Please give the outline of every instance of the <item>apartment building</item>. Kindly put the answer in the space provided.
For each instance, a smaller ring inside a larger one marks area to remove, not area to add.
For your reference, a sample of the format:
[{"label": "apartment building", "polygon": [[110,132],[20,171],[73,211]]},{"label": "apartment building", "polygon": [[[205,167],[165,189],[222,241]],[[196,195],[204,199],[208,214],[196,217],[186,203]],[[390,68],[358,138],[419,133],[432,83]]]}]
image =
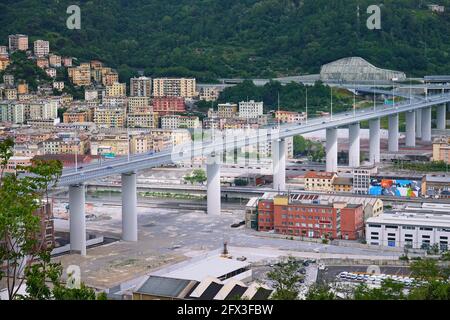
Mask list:
[{"label": "apartment building", "polygon": [[49,68],[45,69],[46,74],[50,77],[54,79],[55,77],[56,79],[57,74],[57,70],[54,68]]},{"label": "apartment building", "polygon": [[25,115],[25,106],[22,104],[10,102],[0,102],[0,122],[7,122],[15,124],[21,124],[25,123],[26,120]]},{"label": "apartment building", "polygon": [[17,34],[13,35],[9,35],[9,50],[10,52],[19,51],[24,51],[28,50],[29,47],[28,42],[28,36],[26,35],[20,34]]},{"label": "apartment building", "polygon": [[92,121],[92,117],[90,116],[90,112],[87,110],[75,110],[71,111],[66,111],[63,115],[63,122],[66,123],[75,123],[88,122]]},{"label": "apartment building", "polygon": [[64,90],[65,86],[65,85],[64,81],[54,81],[52,85],[53,85],[53,89],[55,89],[59,91],[60,91]]},{"label": "apartment building", "polygon": [[50,54],[49,57],[49,63],[51,67],[58,68],[62,66],[62,60],[61,56],[53,54]]},{"label": "apartment building", "polygon": [[2,57],[4,56],[0,57],[0,71],[3,71],[9,66],[10,62],[9,58],[7,57]]},{"label": "apartment building", "polygon": [[18,93],[16,88],[5,88],[4,91],[4,95],[6,100],[17,100],[18,98]]},{"label": "apartment building", "polygon": [[[107,86],[112,85],[115,83],[119,82],[119,76],[117,72],[111,70],[111,68],[103,68],[102,71],[102,80],[103,86]],[[106,74],[105,72],[106,70]]]},{"label": "apartment building", "polygon": [[164,129],[192,128],[200,128],[201,126],[200,122],[198,117],[194,116],[190,116],[170,115],[166,115],[161,117],[161,128]]},{"label": "apartment building", "polygon": [[366,240],[368,244],[391,247],[395,247],[419,249],[427,249],[436,244],[444,251],[448,251],[450,232],[450,216],[446,215],[414,213],[404,213],[400,212],[393,214],[383,214],[376,217],[369,218],[366,223]]},{"label": "apartment building", "polygon": [[305,191],[310,191],[329,192],[334,192],[333,182],[337,177],[337,173],[327,172],[320,172],[310,171],[305,174]]},{"label": "apartment building", "polygon": [[211,101],[215,101],[219,98],[220,92],[223,90],[218,87],[219,86],[211,85],[200,85],[202,86],[197,86],[197,91],[199,95],[199,99],[201,100],[210,102]]},{"label": "apartment building", "polygon": [[258,231],[265,231],[275,230],[275,233],[312,238],[327,238],[353,240],[363,237],[364,233],[364,208],[362,204],[353,204],[346,202],[331,202],[323,200],[319,200],[313,201],[305,198],[305,195],[297,194],[290,194],[288,195],[276,195],[272,197],[261,199],[258,203]]},{"label": "apartment building", "polygon": [[436,161],[443,161],[448,164],[450,164],[450,137],[440,137],[433,140],[433,160]]},{"label": "apartment building", "polygon": [[8,47],[6,46],[0,46],[0,57],[7,57],[9,56],[8,51]]},{"label": "apartment building", "polygon": [[284,123],[301,123],[305,121],[306,119],[306,113],[302,113],[289,111],[284,111],[280,110],[275,112],[275,119],[277,122]]},{"label": "apartment building", "polygon": [[57,110],[58,108],[58,101],[52,100],[46,100],[42,101],[33,101],[26,105],[26,113],[29,109],[29,118],[26,119],[35,120],[43,120],[54,119],[58,118]]},{"label": "apartment building", "polygon": [[36,65],[40,68],[45,70],[46,69],[50,67],[48,58],[42,57],[36,59]]},{"label": "apartment building", "polygon": [[353,192],[356,194],[364,195],[369,194],[371,173],[373,169],[373,167],[361,167],[353,169]]},{"label": "apartment building", "polygon": [[126,84],[124,83],[120,83],[116,82],[114,84],[106,86],[106,96],[109,97],[122,97],[126,96]]},{"label": "apartment building", "polygon": [[153,97],[174,97],[193,98],[197,96],[196,89],[196,80],[192,78],[154,78],[153,81]]},{"label": "apartment building", "polygon": [[225,103],[223,104],[218,104],[218,107],[217,116],[221,118],[226,118],[226,119],[230,118],[234,118],[238,116],[238,108],[237,104],[231,103]]},{"label": "apartment building", "polygon": [[103,107],[96,107],[94,110],[94,122],[97,126],[105,128],[121,128],[125,127],[126,121],[126,109],[122,107],[113,107],[109,108]]},{"label": "apartment building", "polygon": [[113,134],[99,134],[91,138],[90,145],[90,149],[91,155],[95,155],[114,154],[117,156],[123,155],[127,155],[131,147],[130,142],[130,138],[125,131],[125,133]]},{"label": "apartment building", "polygon": [[88,138],[78,139],[69,139],[57,138],[55,139],[50,139],[42,142],[41,145],[44,154],[85,154],[89,146]]},{"label": "apartment building", "polygon": [[128,113],[127,116],[127,127],[132,128],[151,128],[153,129],[158,127],[158,113],[150,112],[138,112],[134,113]]},{"label": "apartment building", "polygon": [[128,112],[132,113],[137,112],[144,109],[153,111],[153,109],[150,105],[150,98],[148,97],[143,96],[141,97],[128,97]]},{"label": "apartment building", "polygon": [[152,102],[154,112],[158,112],[161,115],[180,113],[182,113],[186,111],[185,101],[183,97],[155,97]]},{"label": "apartment building", "polygon": [[5,173],[13,173],[25,171],[22,169],[19,168],[21,167],[26,167],[31,165],[31,159],[33,158],[26,156],[19,156],[15,155],[9,159],[5,167],[3,168]]},{"label": "apartment building", "polygon": [[352,193],[353,191],[353,183],[352,178],[346,177],[337,177],[333,180],[332,184],[334,192],[339,193]]},{"label": "apartment building", "polygon": [[81,66],[68,68],[69,77],[70,77],[74,85],[79,86],[87,86],[91,85],[91,80],[90,63],[82,63],[79,65]]},{"label": "apartment building", "polygon": [[99,99],[99,90],[95,88],[86,88],[85,91],[85,95],[84,97],[86,101],[93,101]]},{"label": "apartment building", "polygon": [[151,97],[152,93],[152,79],[147,77],[140,77],[138,78],[131,78],[130,81],[130,96],[135,97]]},{"label": "apartment building", "polygon": [[253,100],[249,100],[251,101],[243,101],[239,102],[239,117],[242,118],[248,119],[252,118],[256,118],[261,115],[263,115],[263,102],[256,102]]},{"label": "apartment building", "polygon": [[73,58],[71,57],[62,57],[62,63],[64,67],[72,67],[73,63]]},{"label": "apartment building", "polygon": [[44,57],[48,55],[50,51],[49,41],[41,40],[36,40],[34,43],[34,55],[37,57]]}]

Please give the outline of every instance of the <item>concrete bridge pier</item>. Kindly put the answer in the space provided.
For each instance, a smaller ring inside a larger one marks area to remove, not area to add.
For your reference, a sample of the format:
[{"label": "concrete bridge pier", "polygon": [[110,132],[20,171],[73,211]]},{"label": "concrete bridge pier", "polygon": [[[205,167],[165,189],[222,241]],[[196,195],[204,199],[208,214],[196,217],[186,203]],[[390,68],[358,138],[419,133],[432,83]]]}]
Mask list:
[{"label": "concrete bridge pier", "polygon": [[415,147],[416,145],[416,117],[416,112],[414,111],[408,111],[410,112],[406,112],[406,140],[405,145],[408,147]]},{"label": "concrete bridge pier", "polygon": [[207,165],[207,215],[220,215],[221,211],[221,196],[220,173],[220,156],[216,154],[211,154],[213,155],[208,156]]},{"label": "concrete bridge pier", "polygon": [[329,172],[337,172],[337,161],[338,145],[337,132],[337,128],[329,128],[327,129],[326,130],[326,171]]},{"label": "concrete bridge pier", "polygon": [[136,172],[131,172],[129,173],[124,173],[121,175],[122,183],[122,240],[126,241],[135,242],[138,240],[137,213],[137,200],[136,177]]},{"label": "concrete bridge pier", "polygon": [[431,107],[427,107],[422,109],[422,119],[421,128],[422,132],[421,137],[423,142],[431,142]]},{"label": "concrete bridge pier", "polygon": [[391,152],[398,152],[399,148],[399,118],[398,114],[393,114],[395,115],[390,115],[388,118],[388,151]]},{"label": "concrete bridge pier", "polygon": [[360,165],[360,123],[357,123],[349,125],[349,166],[352,167],[359,167]]},{"label": "concrete bridge pier", "polygon": [[446,128],[446,104],[442,104],[437,106],[437,129],[441,130],[445,130]]},{"label": "concrete bridge pier", "polygon": [[286,144],[285,139],[279,139],[272,141],[272,150],[273,172],[273,189],[277,191],[284,191],[286,188]]},{"label": "concrete bridge pier", "polygon": [[369,121],[369,130],[370,140],[369,159],[370,163],[375,164],[380,162],[380,120],[378,117],[377,119],[373,119]]},{"label": "concrete bridge pier", "polygon": [[78,184],[69,186],[69,210],[70,216],[69,220],[70,226],[70,248],[71,252],[79,253],[83,256],[86,256],[86,233],[85,210],[85,184]]},{"label": "concrete bridge pier", "polygon": [[417,138],[421,138],[422,136],[422,111],[423,110],[419,109],[415,111],[416,115],[416,136]]}]

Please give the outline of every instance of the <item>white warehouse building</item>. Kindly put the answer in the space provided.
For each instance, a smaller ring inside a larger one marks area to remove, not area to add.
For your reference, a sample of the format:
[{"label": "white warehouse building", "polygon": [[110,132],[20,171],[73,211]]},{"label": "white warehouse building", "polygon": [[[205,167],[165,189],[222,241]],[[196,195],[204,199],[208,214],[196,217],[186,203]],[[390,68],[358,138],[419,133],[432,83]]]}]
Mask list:
[{"label": "white warehouse building", "polygon": [[414,213],[398,213],[394,214],[382,214],[378,216],[369,218],[366,222],[366,240],[368,244],[393,247],[404,247],[416,249],[426,249],[435,244],[438,244],[441,250],[448,250],[450,233],[450,215]]}]

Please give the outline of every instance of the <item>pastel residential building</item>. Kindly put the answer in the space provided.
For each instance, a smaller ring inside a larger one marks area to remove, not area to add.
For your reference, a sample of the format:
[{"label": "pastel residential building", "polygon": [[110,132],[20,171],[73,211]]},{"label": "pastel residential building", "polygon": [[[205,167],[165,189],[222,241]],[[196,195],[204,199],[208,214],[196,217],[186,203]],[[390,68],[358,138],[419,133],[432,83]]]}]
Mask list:
[{"label": "pastel residential building", "polygon": [[49,57],[49,63],[51,67],[53,67],[58,68],[62,66],[62,61],[61,56],[53,54],[50,54]]},{"label": "pastel residential building", "polygon": [[54,81],[53,84],[53,88],[59,91],[60,91],[64,90],[65,86],[65,85],[64,81]]},{"label": "pastel residential building", "polygon": [[28,50],[29,47],[28,42],[28,36],[26,35],[20,34],[17,34],[13,35],[9,35],[9,48],[10,52],[19,51],[24,51]]},{"label": "pastel residential building", "polygon": [[145,96],[139,97],[133,96],[128,98],[128,112],[132,113],[136,112],[140,112],[142,110],[150,110],[150,108],[153,112],[153,107],[150,107],[150,98]]},{"label": "pastel residential building", "polygon": [[305,191],[313,191],[326,192],[330,193],[334,191],[333,181],[337,178],[337,174],[332,172],[322,172],[310,171],[305,174],[304,182],[305,186]]},{"label": "pastel residential building", "polygon": [[200,126],[200,122],[198,117],[194,116],[169,115],[166,115],[161,117],[161,128],[164,129],[192,128],[199,128]]},{"label": "pastel residential building", "polygon": [[10,59],[7,57],[0,56],[0,71],[2,71],[6,69],[9,65],[10,63]]},{"label": "pastel residential building", "polygon": [[50,51],[49,41],[41,40],[36,40],[34,43],[34,55],[37,57],[44,57],[48,55]]},{"label": "pastel residential building", "polygon": [[126,96],[126,84],[124,83],[120,83],[116,82],[116,83],[106,86],[106,96],[109,97],[121,97]]},{"label": "pastel residential building", "polygon": [[239,117],[242,118],[248,119],[253,118],[258,118],[258,116],[263,115],[263,102],[256,102],[253,100],[249,100],[251,101],[241,101],[239,104]]},{"label": "pastel residential building", "polygon": [[153,81],[153,97],[174,97],[193,98],[197,96],[196,89],[196,80],[192,78],[154,78]]},{"label": "pastel residential building", "polygon": [[433,142],[433,160],[436,161],[443,161],[448,164],[450,164],[450,137],[438,137],[440,138],[436,138]]},{"label": "pastel residential building", "polygon": [[306,115],[307,114],[303,113],[288,111],[284,111],[280,110],[275,112],[275,119],[277,122],[284,123],[300,123],[306,120]]},{"label": "pastel residential building", "polygon": [[238,108],[237,104],[231,103],[225,103],[223,104],[218,104],[218,117],[223,118],[234,118],[238,116]]},{"label": "pastel residential building", "polygon": [[153,129],[158,127],[158,114],[153,112],[142,112],[138,113],[128,113],[127,116],[127,127],[132,128],[151,128]]},{"label": "pastel residential building", "polygon": [[153,106],[153,110],[161,115],[180,113],[182,113],[186,111],[185,100],[183,97],[155,97],[152,102]]},{"label": "pastel residential building", "polygon": [[96,107],[94,110],[94,122],[97,126],[107,128],[121,128],[125,127],[126,121],[126,110],[121,107]]},{"label": "pastel residential building", "polygon": [[56,78],[57,74],[57,72],[55,68],[47,68],[49,69],[45,69],[45,71],[49,77],[54,78]]},{"label": "pastel residential building", "polygon": [[48,58],[44,57],[40,57],[36,59],[36,63],[38,67],[42,69],[46,69],[50,67]]},{"label": "pastel residential building", "polygon": [[130,95],[133,97],[151,97],[152,93],[152,79],[147,77],[140,77],[138,78],[131,78],[130,81]]}]

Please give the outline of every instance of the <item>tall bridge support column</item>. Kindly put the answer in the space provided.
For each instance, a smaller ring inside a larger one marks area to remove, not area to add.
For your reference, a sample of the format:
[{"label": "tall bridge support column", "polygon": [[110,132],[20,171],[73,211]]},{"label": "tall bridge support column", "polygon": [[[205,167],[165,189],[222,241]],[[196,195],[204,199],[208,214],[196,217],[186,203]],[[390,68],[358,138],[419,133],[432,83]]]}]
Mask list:
[{"label": "tall bridge support column", "polygon": [[408,111],[410,112],[406,112],[406,140],[405,145],[408,147],[415,147],[416,143],[416,116],[416,112],[414,111]]},{"label": "tall bridge support column", "polygon": [[207,214],[212,215],[219,215],[221,212],[221,197],[220,174],[220,164],[219,162],[220,156],[216,155],[209,155],[207,163]]},{"label": "tall bridge support column", "polygon": [[360,165],[360,123],[356,123],[354,124],[349,125],[349,166],[352,167],[359,167]]},{"label": "tall bridge support column", "polygon": [[422,127],[422,133],[421,135],[422,141],[427,142],[431,142],[431,107],[427,107],[422,109],[422,124],[421,129]]},{"label": "tall bridge support column", "polygon": [[273,172],[273,189],[279,191],[284,191],[286,188],[286,144],[285,139],[279,139],[272,141],[272,150]]},{"label": "tall bridge support column", "polygon": [[369,162],[373,164],[379,163],[380,161],[380,120],[378,117],[377,119],[373,119],[369,121],[369,131],[370,139]]},{"label": "tall bridge support column", "polygon": [[446,128],[446,104],[442,104],[437,106],[437,129],[441,130],[445,130]]},{"label": "tall bridge support column", "polygon": [[70,246],[71,252],[79,253],[83,256],[86,256],[86,233],[85,210],[85,188],[84,184],[78,184],[69,186],[69,208],[70,216],[69,220],[70,226]]},{"label": "tall bridge support column", "polygon": [[338,150],[337,129],[335,128],[329,128],[327,129],[326,130],[326,171],[329,172],[337,172],[337,154]]},{"label": "tall bridge support column", "polygon": [[423,110],[419,109],[415,111],[416,115],[416,136],[417,138],[421,138],[422,136],[422,111]]},{"label": "tall bridge support column", "polygon": [[138,239],[137,214],[137,198],[136,179],[136,175],[135,171],[130,173],[124,173],[121,175],[122,183],[122,240],[127,241],[136,242]]},{"label": "tall bridge support column", "polygon": [[388,118],[388,151],[391,152],[398,152],[399,148],[399,118],[398,114],[393,114],[395,115],[390,115]]}]

